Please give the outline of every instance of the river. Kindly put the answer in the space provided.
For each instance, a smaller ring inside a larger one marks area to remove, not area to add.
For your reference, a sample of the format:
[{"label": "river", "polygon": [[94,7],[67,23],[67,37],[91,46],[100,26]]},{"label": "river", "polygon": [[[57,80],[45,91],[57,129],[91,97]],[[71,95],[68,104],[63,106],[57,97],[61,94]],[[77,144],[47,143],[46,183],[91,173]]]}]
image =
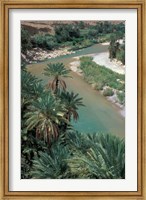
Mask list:
[{"label": "river", "polygon": [[[76,122],[72,122],[72,124],[76,130],[87,133],[94,132],[110,133],[123,137],[125,136],[125,120],[126,119],[121,116],[120,111],[115,105],[110,102],[103,96],[97,91],[91,88],[91,87],[92,86],[85,82],[85,81],[82,76],[77,75],[75,72],[71,72],[72,79],[70,78],[65,78],[66,83],[67,85],[67,89],[76,93],[80,93],[79,94],[81,98],[82,96],[85,107],[80,107],[78,111],[79,115],[79,120]],[[108,48],[108,46],[99,44],[96,44],[92,46],[78,51],[72,54],[49,59],[49,60],[35,64],[32,64],[28,65],[28,71],[40,78],[43,79],[44,83],[48,83],[48,78],[43,75],[43,70],[47,63],[52,62],[63,62],[67,68],[68,66],[69,68],[69,63],[73,62],[74,61],[74,57],[84,55],[96,53],[106,52]]]}]

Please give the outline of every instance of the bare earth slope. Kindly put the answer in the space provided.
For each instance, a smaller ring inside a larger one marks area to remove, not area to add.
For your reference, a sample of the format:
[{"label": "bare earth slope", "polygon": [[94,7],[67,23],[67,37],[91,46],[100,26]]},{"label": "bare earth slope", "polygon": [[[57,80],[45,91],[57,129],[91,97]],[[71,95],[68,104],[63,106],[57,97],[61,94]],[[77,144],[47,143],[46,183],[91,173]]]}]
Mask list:
[{"label": "bare earth slope", "polygon": [[[39,33],[45,34],[44,33],[54,34],[54,29],[56,25],[63,24],[78,24],[81,22],[79,21],[42,21],[44,20],[40,21],[33,21],[27,20],[29,21],[21,21],[21,25],[33,35]],[[98,23],[96,22],[100,22],[102,21],[84,21],[85,26],[91,25],[95,25]],[[112,21],[113,24],[117,24],[121,23],[121,21]]]}]

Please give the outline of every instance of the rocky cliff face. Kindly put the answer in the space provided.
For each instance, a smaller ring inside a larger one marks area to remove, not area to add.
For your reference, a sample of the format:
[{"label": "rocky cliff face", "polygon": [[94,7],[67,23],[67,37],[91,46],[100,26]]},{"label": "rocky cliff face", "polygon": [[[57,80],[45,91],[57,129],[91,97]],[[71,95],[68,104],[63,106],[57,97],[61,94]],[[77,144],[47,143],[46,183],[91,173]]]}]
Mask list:
[{"label": "rocky cliff face", "polygon": [[22,27],[23,27],[27,30],[28,30],[31,35],[32,35],[40,33],[44,34],[45,33],[54,34],[54,26],[53,26],[49,23],[47,22],[49,21],[22,21],[21,23]]}]

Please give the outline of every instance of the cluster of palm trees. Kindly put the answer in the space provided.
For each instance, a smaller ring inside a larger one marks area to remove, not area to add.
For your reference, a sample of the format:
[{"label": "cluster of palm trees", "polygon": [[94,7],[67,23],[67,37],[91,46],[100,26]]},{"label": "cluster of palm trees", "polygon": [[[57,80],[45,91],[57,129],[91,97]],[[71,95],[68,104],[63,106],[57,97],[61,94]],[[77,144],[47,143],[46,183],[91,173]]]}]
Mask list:
[{"label": "cluster of palm trees", "polygon": [[78,94],[71,93],[66,90],[66,84],[62,77],[69,77],[69,70],[65,68],[62,63],[57,63],[53,64],[50,62],[44,70],[44,75],[53,77],[52,81],[48,83],[47,88],[43,88],[40,80],[38,80],[29,73],[25,71],[22,72],[22,107],[28,103],[27,107],[27,111],[24,115],[25,121],[26,126],[29,131],[35,129],[37,138],[41,138],[43,137],[45,141],[50,142],[50,138],[53,137],[57,138],[59,134],[61,127],[65,131],[68,125],[70,126],[71,119],[72,115],[74,120],[77,120],[79,116],[77,112],[79,106],[83,106],[82,99],[78,97]]},{"label": "cluster of palm trees", "polygon": [[70,131],[66,135],[59,138],[51,147],[50,151],[40,152],[39,156],[38,156],[33,160],[33,164],[32,168],[30,172],[31,176],[35,179],[121,179],[125,178],[125,165],[124,154],[125,156],[124,140],[121,140],[117,137],[112,135],[95,133],[96,134],[87,134],[81,133],[74,131]]},{"label": "cluster of palm trees", "polygon": [[90,134],[81,134],[74,130],[71,124],[72,120],[78,120],[79,116],[78,112],[78,108],[83,105],[83,99],[73,92],[67,91],[67,86],[63,78],[66,77],[70,77],[69,74],[70,70],[66,69],[62,63],[49,63],[44,70],[44,75],[52,78],[52,80],[48,82],[47,87],[42,85],[42,81],[35,77],[24,68],[22,69],[21,78],[21,147],[21,177],[24,178],[124,178],[124,141],[112,135]]},{"label": "cluster of palm trees", "polygon": [[79,95],[72,92],[65,91],[67,87],[63,77],[69,77],[69,70],[61,63],[54,63],[56,64],[49,63],[44,70],[44,75],[54,78],[47,85],[47,87],[43,86],[42,81],[37,78],[27,71],[23,65],[21,76],[21,126],[22,130],[21,135],[21,141],[22,163],[22,177],[31,177],[28,174],[32,165],[33,158],[37,155],[39,150],[43,151],[51,147],[53,141],[58,139],[59,135],[66,132],[68,129],[72,128],[71,123],[71,119],[77,120],[79,116],[78,115],[78,107],[83,106],[82,99],[83,98],[79,98]]}]

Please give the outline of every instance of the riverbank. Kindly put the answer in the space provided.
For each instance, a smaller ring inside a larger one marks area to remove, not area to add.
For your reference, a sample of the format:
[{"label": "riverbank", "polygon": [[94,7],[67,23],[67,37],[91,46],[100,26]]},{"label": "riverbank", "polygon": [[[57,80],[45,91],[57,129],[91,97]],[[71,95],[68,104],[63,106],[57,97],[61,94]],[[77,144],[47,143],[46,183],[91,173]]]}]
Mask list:
[{"label": "riverbank", "polygon": [[[110,59],[108,57],[108,52],[105,52],[97,54],[93,54],[83,55],[85,56],[89,56],[93,57],[93,59],[94,63],[96,59],[96,63],[107,68],[111,69],[111,70],[120,74],[125,74],[125,67],[121,65],[121,63],[120,62],[110,61]],[[106,96],[106,99],[115,105],[120,109],[120,113],[122,117],[125,117],[125,106],[121,104],[119,100],[118,99],[117,94],[117,90],[113,89],[113,93],[115,93],[111,96]],[[78,74],[79,76],[83,76],[82,70],[80,68],[80,58],[83,56],[77,56],[79,57],[74,57],[74,61],[70,63],[70,69],[74,72]],[[103,96],[104,91],[108,88],[106,87],[104,87],[101,91],[100,89],[100,92]],[[94,90],[96,85],[96,84],[91,84],[91,86]]]},{"label": "riverbank", "polygon": [[[102,53],[94,54],[82,55],[85,56],[89,56],[93,57],[93,61],[98,64],[102,66],[106,66],[105,67],[110,69],[115,72],[121,74],[125,74],[125,67],[121,62],[116,60],[117,59],[111,60],[109,58],[109,54],[108,52],[104,52]],[[74,57],[75,61],[74,60],[71,64],[70,62],[70,67],[72,71],[76,72],[80,75],[82,75],[82,71],[79,69],[80,63],[80,57],[83,57],[81,56],[77,56],[79,57]]]},{"label": "riverbank", "polygon": [[[27,52],[25,54],[21,53],[21,61],[28,64],[32,64],[35,63],[33,64],[40,62],[52,59],[52,58],[56,58],[61,56],[74,54],[78,52],[80,52],[88,48],[89,47],[81,48],[83,49],[70,50],[70,49],[69,45],[67,48],[67,46],[65,47],[52,50],[45,50],[41,48],[37,47],[38,48],[34,48],[30,50],[27,50]],[[97,45],[101,45],[100,44],[103,46],[107,46],[110,44],[108,43],[101,43]]]},{"label": "riverbank", "polygon": [[120,74],[125,74],[125,67],[121,62],[116,60],[117,59],[110,60],[109,57],[109,52],[102,52],[104,53],[99,53],[94,55],[93,57],[93,61],[102,66],[105,66],[107,68],[111,69],[111,70]]},{"label": "riverbank", "polygon": [[[84,52],[86,54],[84,54],[80,56],[74,56],[77,55],[76,52],[80,52],[82,51],[71,52],[67,47],[65,48],[64,48],[52,51],[43,51],[40,49],[36,48],[34,52],[29,52],[28,55],[33,56],[33,53],[34,53],[34,62],[30,57],[30,63],[37,63],[40,61],[48,60],[48,61],[52,59],[50,58],[56,58],[64,55],[68,55],[72,54],[74,55],[71,55],[73,59],[73,62],[70,61],[69,64],[70,69],[78,75],[81,76],[83,76],[82,71],[79,66],[80,66],[80,57],[85,56],[89,56],[93,57],[94,60],[95,58],[96,63],[100,64],[101,65],[106,65],[104,66],[114,71],[118,72],[122,74],[123,72],[122,66],[118,63],[116,61],[116,63],[112,61],[108,58],[108,54],[107,50],[104,52],[102,52],[96,53],[98,49],[96,46],[97,50],[92,53],[91,51],[91,54]],[[116,94],[110,97],[106,97],[107,100],[111,102],[119,108],[120,110],[121,115],[124,116],[124,107],[118,101]],[[107,43],[102,43],[101,47],[102,46],[106,46],[109,44]],[[95,85],[93,84],[92,83],[92,88],[95,89]],[[103,89],[99,92],[102,94],[103,93]],[[61,63],[63,61],[62,59]],[[109,64],[110,62],[110,66]],[[116,64],[116,68],[115,66]]]},{"label": "riverbank", "polygon": [[[100,92],[96,90],[91,88],[91,84],[90,84],[86,81],[85,81],[83,76],[84,75],[80,76],[75,72],[71,71],[70,74],[73,78],[65,78],[65,80],[67,87],[68,91],[73,92],[76,94],[78,93],[81,98],[83,98],[83,102],[85,106],[86,107],[80,107],[78,111],[79,113],[79,118],[78,122],[72,122],[72,126],[77,130],[81,132],[87,133],[94,132],[111,133],[115,135],[117,135],[121,137],[124,137],[125,131],[125,121],[124,117],[120,114],[121,110],[120,108],[106,99]],[[52,63],[58,62],[62,63],[68,68],[73,61],[78,61],[73,58],[76,57],[86,55],[93,55],[99,53],[105,52],[108,50],[108,46],[99,44],[97,44],[87,48],[80,50],[82,51],[77,51],[75,52],[77,53],[64,56],[60,56],[55,58],[49,59],[43,62],[39,62],[36,64],[30,64],[26,66],[28,71],[40,79],[43,79],[43,83],[44,85],[48,83],[48,77],[43,75],[44,69],[45,68],[47,64]]]},{"label": "riverbank", "polygon": [[26,55],[22,54],[21,53],[21,57],[22,61],[29,63],[29,64],[34,63],[35,63],[49,59],[54,58],[65,55],[67,55],[75,53],[75,51],[71,51],[70,52],[69,47],[63,47],[65,48],[61,48],[54,50],[48,51],[50,50],[44,50],[40,48],[34,48],[31,50],[27,51]]}]

